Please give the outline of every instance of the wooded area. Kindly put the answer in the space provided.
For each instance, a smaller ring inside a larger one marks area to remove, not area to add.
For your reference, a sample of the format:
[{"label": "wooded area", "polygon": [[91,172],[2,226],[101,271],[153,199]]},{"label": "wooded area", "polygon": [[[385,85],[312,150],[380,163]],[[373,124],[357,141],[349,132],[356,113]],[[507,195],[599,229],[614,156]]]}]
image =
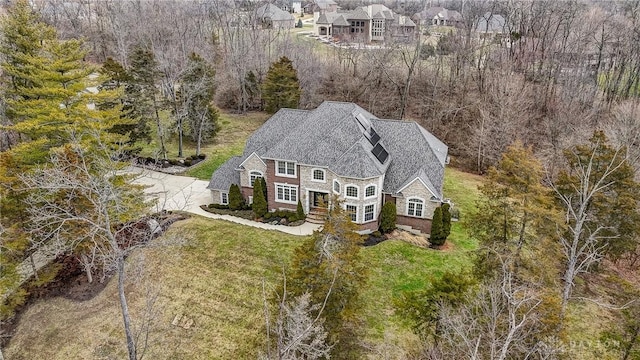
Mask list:
[{"label": "wooded area", "polygon": [[[217,135],[220,110],[242,113],[257,111],[275,112],[282,107],[314,108],[325,100],[355,102],[381,118],[416,121],[448,145],[452,166],[485,176],[476,211],[463,215],[461,225],[478,245],[465,269],[436,276],[426,288],[401,294],[394,311],[412,325],[419,344],[401,352],[417,359],[606,358],[632,359],[640,357],[640,289],[639,276],[640,240],[640,1],[475,0],[393,2],[394,11],[410,16],[430,5],[459,10],[464,21],[442,34],[434,27],[419,28],[412,42],[387,40],[384,46],[331,46],[307,37],[300,31],[266,26],[256,13],[258,2],[222,0],[166,1],[110,0],[42,0],[6,5],[2,25],[2,112],[0,116],[0,293],[4,294],[0,314],[5,319],[24,298],[16,268],[43,247],[77,257],[91,280],[94,273],[116,272],[128,355],[133,360],[143,356],[145,343],[133,335],[124,282],[126,257],[155,235],[153,226],[141,227],[139,220],[149,215],[140,188],[119,170],[153,140],[156,159],[185,158],[183,142],[195,143],[196,154]],[[366,327],[357,315],[359,290],[367,281],[366,261],[358,254],[359,241],[339,211],[325,225],[325,230],[308,239],[295,253],[273,300],[265,291],[266,359],[357,358],[371,353],[362,340]],[[599,339],[607,344],[605,354],[571,349],[567,344],[576,337],[575,303],[594,302],[612,314]],[[499,34],[479,34],[477,24],[487,13],[507,19]],[[449,206],[438,210],[437,240],[443,244],[452,229]],[[179,152],[171,154],[165,144],[176,138]],[[337,1],[344,8],[355,8],[363,1]]]}]

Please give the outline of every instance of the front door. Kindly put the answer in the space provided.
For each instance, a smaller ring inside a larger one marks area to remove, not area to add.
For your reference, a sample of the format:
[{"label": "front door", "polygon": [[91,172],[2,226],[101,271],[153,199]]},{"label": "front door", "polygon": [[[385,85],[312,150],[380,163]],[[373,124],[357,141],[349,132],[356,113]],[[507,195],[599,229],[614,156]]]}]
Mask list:
[{"label": "front door", "polygon": [[328,204],[328,195],[327,193],[313,192],[313,207],[321,207],[326,208]]}]

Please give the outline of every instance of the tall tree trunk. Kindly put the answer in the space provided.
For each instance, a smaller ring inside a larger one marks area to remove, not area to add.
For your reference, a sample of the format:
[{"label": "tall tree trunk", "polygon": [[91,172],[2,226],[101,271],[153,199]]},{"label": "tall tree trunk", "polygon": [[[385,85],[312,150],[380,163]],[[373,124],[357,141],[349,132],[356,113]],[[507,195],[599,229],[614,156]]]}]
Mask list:
[{"label": "tall tree trunk", "polygon": [[123,255],[119,253],[117,262],[118,278],[118,291],[125,331],[129,356],[129,360],[137,360],[136,346],[131,327],[131,321],[125,291],[125,260]]},{"label": "tall tree trunk", "polygon": [[88,283],[92,283],[93,281],[92,273],[91,269],[91,265],[88,260],[86,254],[82,254],[81,256],[81,260],[84,266],[88,282]]},{"label": "tall tree trunk", "polygon": [[167,158],[167,153],[164,140],[164,136],[158,110],[157,99],[156,101],[155,96],[154,94],[153,103],[155,113],[158,135],[161,147],[161,152],[164,160],[168,159]]},{"label": "tall tree trunk", "polygon": [[39,282],[38,270],[36,266],[35,261],[33,257],[33,254],[30,254],[29,257],[30,263],[32,268],[33,274],[37,282],[38,280]]}]

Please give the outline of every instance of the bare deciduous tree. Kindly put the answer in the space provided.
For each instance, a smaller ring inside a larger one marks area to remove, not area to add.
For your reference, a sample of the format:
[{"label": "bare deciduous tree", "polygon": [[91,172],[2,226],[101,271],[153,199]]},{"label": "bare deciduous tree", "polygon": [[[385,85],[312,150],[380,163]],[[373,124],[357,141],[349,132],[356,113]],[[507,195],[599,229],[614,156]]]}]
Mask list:
[{"label": "bare deciduous tree", "polygon": [[127,345],[130,360],[139,360],[137,339],[134,331],[125,289],[127,273],[125,259],[136,249],[146,246],[147,242],[161,230],[157,221],[140,221],[147,213],[149,206],[144,200],[141,187],[129,184],[132,179],[127,174],[123,174],[109,151],[105,147],[88,154],[79,143],[65,147],[52,155],[51,164],[38,169],[31,174],[24,174],[22,179],[30,194],[28,200],[30,212],[31,235],[40,240],[40,245],[50,247],[54,245],[59,253],[87,250],[92,254],[94,262],[85,266],[101,265],[103,273],[115,272],[117,276],[117,286]]}]

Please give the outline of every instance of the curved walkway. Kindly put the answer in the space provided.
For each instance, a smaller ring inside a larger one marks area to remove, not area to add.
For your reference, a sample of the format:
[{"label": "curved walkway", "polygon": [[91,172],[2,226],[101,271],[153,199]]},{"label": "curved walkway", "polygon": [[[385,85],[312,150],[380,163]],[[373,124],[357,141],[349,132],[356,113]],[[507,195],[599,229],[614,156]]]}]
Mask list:
[{"label": "curved walkway", "polygon": [[226,220],[232,222],[263,229],[280,231],[288,234],[304,236],[312,234],[314,230],[320,229],[320,225],[310,223],[306,222],[302,225],[298,226],[273,225],[244,219],[228,215],[220,215],[207,212],[201,209],[199,205],[207,205],[211,203],[211,194],[210,190],[206,189],[208,182],[191,177],[172,175],[145,169],[131,167],[127,171],[139,175],[134,182],[135,183],[147,186],[145,193],[151,197],[156,198],[158,202],[156,210],[180,210],[195,214],[209,218]]}]

